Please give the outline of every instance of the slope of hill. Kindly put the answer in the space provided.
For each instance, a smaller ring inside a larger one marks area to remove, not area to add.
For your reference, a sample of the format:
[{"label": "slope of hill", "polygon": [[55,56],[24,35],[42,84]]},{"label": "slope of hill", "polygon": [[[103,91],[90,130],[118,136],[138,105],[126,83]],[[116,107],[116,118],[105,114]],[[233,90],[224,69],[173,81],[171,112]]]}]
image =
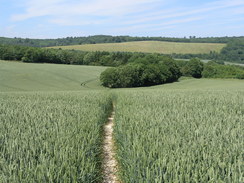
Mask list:
[{"label": "slope of hill", "polygon": [[179,82],[151,87],[107,90],[100,86],[98,78],[100,74],[106,67],[53,64],[40,64],[0,61],[0,120],[3,124],[0,133],[2,145],[0,151],[2,155],[0,177],[1,182],[44,182],[71,182],[102,182],[105,172],[102,175],[101,160],[108,160],[101,157],[103,146],[104,134],[102,130],[109,114],[112,110],[112,102],[114,102],[116,111],[112,112],[116,120],[116,125],[112,125],[109,138],[113,139],[117,145],[115,151],[111,151],[118,159],[120,166],[116,173],[120,175],[123,182],[178,182],[183,179],[189,182],[237,182],[242,179],[242,154],[243,140],[242,136],[243,128],[244,81],[235,79],[194,79],[182,78]]},{"label": "slope of hill", "polygon": [[154,89],[173,90],[190,90],[188,91],[199,90],[211,91],[221,90],[225,91],[226,90],[232,90],[230,91],[237,90],[244,90],[244,82],[243,80],[231,79],[195,79],[191,78],[193,79],[183,79],[178,82],[173,83],[171,84],[167,84],[150,87],[150,89]]},{"label": "slope of hill", "polygon": [[106,51],[115,52],[119,51],[124,52],[136,52],[155,53],[171,54],[174,53],[181,54],[185,54],[189,53],[194,54],[204,53],[217,52],[219,53],[222,48],[226,46],[226,44],[214,43],[185,43],[173,42],[151,41],[138,41],[134,42],[115,43],[95,44],[77,45],[69,46],[65,46],[51,47],[54,48],[71,49],[85,51]]},{"label": "slope of hill", "polygon": [[121,91],[127,91],[131,90],[136,91],[152,91],[156,90],[169,91],[180,91],[185,92],[190,91],[194,91],[196,92],[201,90],[202,91],[243,91],[244,89],[244,82],[243,80],[233,79],[204,79],[186,78],[182,77],[184,78],[180,78],[178,82],[171,83],[153,86],[147,87],[141,87],[130,89],[132,88],[124,88],[114,89],[112,90]]},{"label": "slope of hill", "polygon": [[80,90],[91,87],[92,88],[100,88],[99,77],[101,72],[106,69],[106,67],[88,66],[67,65],[49,64],[38,64],[24,63],[16,62],[0,61],[0,92],[5,91],[68,91],[73,91]]},{"label": "slope of hill", "polygon": [[[59,64],[41,64],[25,63],[9,61],[0,61],[0,92],[17,91],[77,91],[86,89],[104,89],[100,84],[99,77],[101,72],[105,70],[107,67],[93,66],[65,65]],[[225,89],[235,90],[239,89],[244,90],[244,81],[240,80],[232,79],[188,79],[184,80],[181,80],[178,82],[150,87],[143,88],[137,88],[138,90],[159,88],[165,90],[192,90],[196,89],[211,90],[227,90]]]}]

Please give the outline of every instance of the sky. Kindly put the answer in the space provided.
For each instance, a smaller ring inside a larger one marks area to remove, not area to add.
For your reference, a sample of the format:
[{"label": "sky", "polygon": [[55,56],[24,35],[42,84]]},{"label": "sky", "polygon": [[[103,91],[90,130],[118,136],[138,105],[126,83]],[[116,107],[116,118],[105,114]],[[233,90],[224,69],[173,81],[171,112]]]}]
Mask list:
[{"label": "sky", "polygon": [[0,37],[44,38],[55,38],[96,35],[111,35],[148,36],[177,37],[185,37],[194,36],[198,37],[227,36],[244,36],[244,0],[0,0]]}]

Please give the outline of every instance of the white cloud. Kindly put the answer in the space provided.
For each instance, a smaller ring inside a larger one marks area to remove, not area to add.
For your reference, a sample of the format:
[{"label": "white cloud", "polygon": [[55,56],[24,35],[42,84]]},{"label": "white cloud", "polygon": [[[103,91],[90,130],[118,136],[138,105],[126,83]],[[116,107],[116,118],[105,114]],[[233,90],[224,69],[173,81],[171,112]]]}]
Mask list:
[{"label": "white cloud", "polygon": [[186,8],[166,10],[162,10],[155,12],[147,14],[144,14],[139,17],[136,17],[132,18],[128,21],[124,22],[124,24],[137,24],[145,22],[162,20],[166,19],[175,18],[181,18],[185,16],[196,16],[196,15],[205,13],[209,12],[213,12],[220,9],[231,8],[233,8],[237,11],[232,13],[240,14],[244,12],[242,10],[244,7],[240,8],[238,7],[244,5],[244,1],[243,0],[239,0],[225,1],[221,0],[223,1],[217,1],[210,3],[205,4],[204,6],[199,8],[199,7],[190,8]]},{"label": "white cloud", "polygon": [[159,31],[171,28],[179,30],[186,25],[192,24],[196,29],[200,26],[196,21],[201,20],[205,26],[212,24],[214,25],[220,23],[227,26],[232,18],[235,20],[243,14],[244,0],[214,0],[211,2],[206,2],[202,1],[199,5],[184,6],[180,2],[181,6],[176,4],[182,0],[165,1],[167,0],[15,0],[18,1],[22,1],[23,13],[17,13],[11,16],[12,23],[16,23],[19,21],[24,21],[33,18],[45,16],[45,19],[39,19],[41,24],[47,27],[52,27],[56,32],[57,27],[54,25],[67,26],[67,32],[68,30],[68,26],[78,26],[70,28],[73,30],[75,29],[90,32],[97,34],[101,34],[103,32],[107,34],[121,33],[127,35],[134,32],[139,34],[143,32]]},{"label": "white cloud", "polygon": [[[76,0],[25,0],[24,7],[25,5],[25,13],[13,15],[11,19],[14,21],[21,21],[32,18],[36,17],[45,16],[51,16],[51,22],[56,23],[62,25],[71,25],[72,22],[79,25],[88,24],[86,23],[79,23],[69,20],[76,19],[76,16],[82,17],[86,16],[88,22],[93,16],[99,16],[100,20],[103,16],[118,17],[123,17],[123,19],[126,19],[127,15],[131,13],[142,12],[145,10],[152,8],[159,4],[162,6],[164,1],[156,0],[89,0],[84,0],[80,1]],[[161,9],[162,10],[151,11],[148,13],[142,13],[138,16],[129,16],[128,20],[123,22],[125,24],[138,24],[150,21],[154,21],[172,18],[187,16],[191,16],[216,10],[225,8],[236,7],[244,5],[244,0],[220,0],[209,3],[206,3],[203,7],[185,8]],[[241,9],[237,12],[241,13]]]},{"label": "white cloud", "polygon": [[232,10],[232,13],[235,14],[241,14],[239,15],[244,14],[244,7],[239,7],[241,8],[236,8]]},{"label": "white cloud", "polygon": [[82,15],[95,16],[121,16],[133,12],[137,11],[141,8],[146,8],[142,5],[158,2],[160,0],[122,0],[124,1],[118,0],[103,0],[79,1],[57,0],[30,0],[25,3],[26,12],[22,14],[16,14],[12,16],[12,21],[20,21],[35,17],[51,15],[56,17],[63,16],[78,16]]},{"label": "white cloud", "polygon": [[177,26],[175,25],[186,23],[197,21],[203,19],[203,17],[192,17],[190,18],[182,19],[172,20],[166,21],[162,23],[147,24],[143,24],[128,26],[126,27],[113,29],[113,32],[122,32],[120,33],[132,32],[139,33],[142,29],[145,32],[147,32],[163,30],[171,28],[175,28]]},{"label": "white cloud", "polygon": [[97,25],[108,22],[105,20],[100,20],[92,19],[88,20],[84,18],[81,18],[73,16],[74,17],[61,17],[50,19],[49,22],[52,23],[63,26],[75,26],[92,25]]}]

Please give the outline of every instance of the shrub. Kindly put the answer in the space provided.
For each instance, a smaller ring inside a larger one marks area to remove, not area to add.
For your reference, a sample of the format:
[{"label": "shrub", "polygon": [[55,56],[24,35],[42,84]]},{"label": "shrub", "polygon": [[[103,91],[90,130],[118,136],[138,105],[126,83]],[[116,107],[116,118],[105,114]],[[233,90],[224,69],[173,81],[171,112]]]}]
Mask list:
[{"label": "shrub", "polygon": [[214,62],[210,62],[204,65],[204,69],[202,73],[202,76],[205,78],[231,78],[244,79],[244,68],[239,66],[231,65],[224,65],[218,64]]},{"label": "shrub", "polygon": [[113,88],[139,87],[142,86],[149,86],[166,83],[169,82],[177,81],[178,79],[181,75],[179,68],[173,59],[167,59],[159,63],[152,63],[152,61],[151,61],[147,63],[144,59],[142,61],[140,58],[140,62],[138,59],[136,63],[132,63],[122,66],[115,68],[110,68],[106,70],[101,74],[100,79],[102,83],[103,86]]},{"label": "shrub", "polygon": [[184,76],[191,76],[195,78],[201,78],[202,76],[203,67],[203,63],[199,60],[201,59],[195,58],[191,59],[190,60],[190,61],[186,63],[187,64],[183,67],[182,67],[181,71]]}]

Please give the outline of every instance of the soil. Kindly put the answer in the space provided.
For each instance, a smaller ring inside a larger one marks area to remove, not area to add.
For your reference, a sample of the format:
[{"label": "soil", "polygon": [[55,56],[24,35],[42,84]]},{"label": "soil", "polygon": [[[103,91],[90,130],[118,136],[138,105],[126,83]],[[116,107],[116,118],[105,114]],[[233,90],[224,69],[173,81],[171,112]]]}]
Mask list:
[{"label": "soil", "polygon": [[111,115],[108,119],[108,122],[105,124],[104,129],[104,133],[103,152],[103,175],[104,175],[103,179],[103,183],[120,183],[120,182],[117,175],[118,167],[118,163],[115,157],[115,152],[113,136],[114,117],[114,116],[115,113],[113,111]]}]

